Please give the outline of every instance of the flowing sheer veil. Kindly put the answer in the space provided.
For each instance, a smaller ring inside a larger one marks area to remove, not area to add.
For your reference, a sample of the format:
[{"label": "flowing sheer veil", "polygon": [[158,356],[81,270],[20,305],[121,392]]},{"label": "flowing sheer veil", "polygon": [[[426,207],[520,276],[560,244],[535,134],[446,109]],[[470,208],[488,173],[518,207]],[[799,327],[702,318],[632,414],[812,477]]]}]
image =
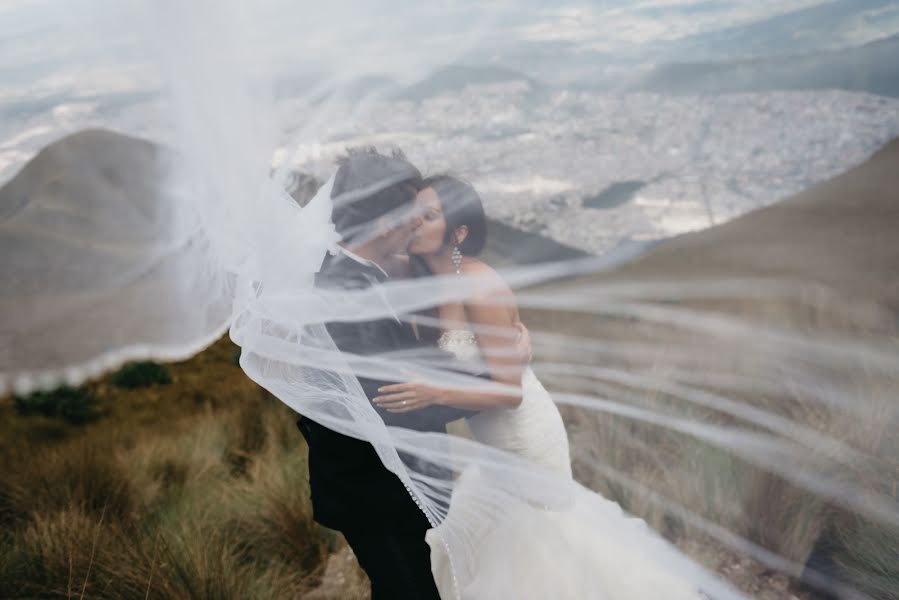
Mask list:
[{"label": "flowing sheer veil", "polygon": [[[273,56],[259,52],[249,9],[216,2],[133,4],[134,16],[148,23],[145,44],[168,95],[161,125],[169,150],[140,146],[140,155],[156,184],[143,198],[123,198],[92,186],[90,175],[115,170],[116,153],[84,165],[75,153],[52,157],[70,184],[64,191],[49,185],[0,209],[0,309],[0,391],[23,394],[65,383],[78,384],[135,358],[182,359],[198,352],[226,332],[242,349],[240,365],[247,375],[296,411],[336,431],[371,442],[385,466],[399,477],[434,526],[444,521],[461,472],[484,474],[470,506],[473,516],[440,533],[448,554],[459,563],[485,520],[499,521],[515,505],[565,512],[577,505],[582,524],[578,536],[610,539],[609,570],[594,572],[596,557],[579,552],[568,530],[523,533],[517,544],[530,545],[574,597],[602,589],[606,577],[639,580],[640,574],[614,568],[640,566],[674,580],[719,599],[742,595],[634,517],[608,518],[618,509],[610,500],[639,498],[626,508],[699,532],[716,545],[796,576],[805,557],[774,531],[745,522],[770,512],[764,490],[778,490],[793,501],[826,504],[845,515],[888,528],[899,527],[897,505],[871,477],[895,466],[887,424],[897,422],[893,391],[899,371],[888,315],[876,302],[848,303],[828,289],[788,274],[781,278],[712,271],[691,279],[662,269],[618,277],[615,270],[627,253],[503,266],[500,274],[516,292],[537,356],[534,367],[561,406],[572,440],[575,480],[568,480],[464,436],[421,432],[386,426],[359,385],[358,376],[401,381],[417,378],[462,388],[485,383],[426,360],[340,353],[323,324],[407,316],[436,305],[490,294],[495,278],[397,278],[365,290],[333,292],[315,287],[314,276],[339,240],[331,220],[333,176],[302,207],[283,191],[294,152],[319,169],[371,115],[385,122],[409,106],[390,87],[358,92],[358,81],[390,76],[404,90],[483,43],[488,50],[515,15],[504,2],[426,7],[407,5],[391,19],[359,3],[333,3],[294,32],[284,31],[280,59],[295,51],[309,72],[290,111],[305,111],[286,148],[275,153],[281,134],[266,65]],[[799,320],[787,322],[774,313],[787,304],[801,307]],[[440,139],[418,157],[439,164]],[[370,133],[369,140],[400,143],[413,138]],[[268,1],[258,9],[275,20],[283,6]],[[695,475],[690,495],[670,491]],[[322,36],[336,39],[328,56],[317,44]],[[539,598],[541,573],[507,574],[532,578]],[[520,110],[496,100],[497,128],[504,110]],[[442,107],[438,98],[427,105],[440,118]],[[457,136],[465,137],[469,126],[463,114]],[[861,374],[876,382],[857,391]],[[330,62],[321,72],[311,68],[319,58]],[[727,476],[708,476],[712,462]],[[566,102],[562,94],[545,106]]]}]

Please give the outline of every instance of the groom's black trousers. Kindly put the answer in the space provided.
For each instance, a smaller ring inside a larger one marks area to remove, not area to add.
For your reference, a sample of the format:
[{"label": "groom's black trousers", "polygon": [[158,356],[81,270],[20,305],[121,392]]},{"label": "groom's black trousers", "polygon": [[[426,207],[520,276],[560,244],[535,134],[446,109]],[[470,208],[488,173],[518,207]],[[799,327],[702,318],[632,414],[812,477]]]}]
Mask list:
[{"label": "groom's black trousers", "polygon": [[[367,442],[344,436],[303,417],[297,424],[308,443],[309,474],[314,520],[325,526],[343,533],[361,565],[371,579],[373,600],[440,600],[433,580],[430,563],[430,549],[424,539],[430,523],[397,476],[386,469],[372,446]],[[426,466],[416,463],[416,472],[426,472]]]},{"label": "groom's black trousers", "polygon": [[441,600],[431,574],[430,561],[430,550],[424,538],[425,526],[420,532],[408,531],[392,531],[352,530],[343,532],[359,563],[368,575],[371,582],[372,600]]}]

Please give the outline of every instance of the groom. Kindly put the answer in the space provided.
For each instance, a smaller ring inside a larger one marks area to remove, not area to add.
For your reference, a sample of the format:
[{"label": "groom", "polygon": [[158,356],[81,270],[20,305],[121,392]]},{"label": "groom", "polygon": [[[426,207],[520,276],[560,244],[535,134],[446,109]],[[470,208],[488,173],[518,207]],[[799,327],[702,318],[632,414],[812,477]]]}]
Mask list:
[{"label": "groom", "polygon": [[[373,600],[400,599],[440,599],[430,571],[430,552],[424,537],[431,525],[398,477],[386,469],[370,443],[337,433],[303,416],[297,423],[309,446],[308,462],[314,519],[322,525],[342,532],[371,581]],[[370,148],[352,150],[340,162],[331,193],[333,204],[332,219],[343,240],[337,254],[327,258],[315,280],[317,287],[357,291],[383,284],[389,277],[384,267],[394,255],[404,253],[418,221],[413,208],[421,173],[401,156],[386,156]],[[422,346],[410,325],[388,314],[370,321],[334,322],[325,325],[339,351],[365,356],[407,350]],[[471,414],[451,407],[435,406],[408,413],[390,413],[376,407],[386,424],[424,431],[445,432],[446,423]],[[358,380],[369,400],[378,395],[378,388],[390,382],[359,376]]]}]

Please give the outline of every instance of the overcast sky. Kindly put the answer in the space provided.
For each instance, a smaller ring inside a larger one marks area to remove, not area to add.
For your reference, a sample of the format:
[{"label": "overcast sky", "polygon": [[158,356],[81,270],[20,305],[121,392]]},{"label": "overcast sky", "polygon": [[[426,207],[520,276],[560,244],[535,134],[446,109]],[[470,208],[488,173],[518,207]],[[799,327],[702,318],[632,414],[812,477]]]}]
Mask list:
[{"label": "overcast sky", "polygon": [[[793,54],[858,45],[899,33],[899,0],[605,0],[557,3],[550,0],[423,2],[419,0],[332,0],[303,3],[287,0],[0,0],[0,173],[25,159],[53,131],[84,125],[84,114],[100,124],[109,112],[140,104],[134,99],[161,89],[160,55],[205,51],[229,69],[243,66],[227,64],[233,46],[253,53],[244,71],[268,81],[303,83],[310,73],[353,79],[370,73],[412,83],[440,65],[455,62],[512,67],[549,83],[581,82],[581,78],[623,72],[660,62],[722,60],[748,56]],[[146,116],[138,111],[126,121],[138,126]],[[232,12],[222,10],[228,3],[237,8]]]},{"label": "overcast sky", "polygon": [[[333,0],[308,4],[285,0],[253,0],[237,18],[251,40],[281,70],[319,67],[355,56],[360,42],[378,39],[383,62],[402,62],[402,54],[429,51],[463,55],[476,49],[486,58],[501,59],[508,49],[516,48],[515,54],[557,62],[598,52],[611,60],[618,56],[651,60],[702,57],[703,48],[724,56],[758,53],[749,42],[759,35],[739,31],[754,25],[767,29],[773,39],[765,41],[765,48],[777,52],[859,44],[899,32],[899,0],[615,0],[563,3],[531,0],[511,3],[503,0],[426,3],[401,0]],[[165,24],[149,23],[141,9],[147,0],[0,0],[0,101],[84,88],[108,86],[113,91],[141,83],[130,79],[128,70],[148,57],[148,40],[164,38]],[[224,0],[154,0],[157,5],[192,7],[194,18],[203,18],[203,7],[221,7]],[[169,20],[177,20],[180,10],[171,9]],[[805,19],[790,17],[805,8]]]}]

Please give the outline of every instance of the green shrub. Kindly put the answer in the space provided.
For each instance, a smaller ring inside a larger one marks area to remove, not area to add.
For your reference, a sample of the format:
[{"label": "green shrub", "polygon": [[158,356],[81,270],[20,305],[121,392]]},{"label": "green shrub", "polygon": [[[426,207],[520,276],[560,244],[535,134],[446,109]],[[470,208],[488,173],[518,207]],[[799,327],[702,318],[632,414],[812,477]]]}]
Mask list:
[{"label": "green shrub", "polygon": [[84,388],[76,388],[64,386],[54,390],[16,397],[14,403],[16,410],[23,415],[41,415],[59,418],[73,424],[83,424],[97,419],[100,415],[96,405],[96,398]]},{"label": "green shrub", "polygon": [[134,389],[148,387],[155,384],[168,384],[172,383],[172,379],[166,367],[160,364],[150,361],[141,361],[126,364],[113,374],[111,379],[112,383],[118,387],[129,389]]}]

